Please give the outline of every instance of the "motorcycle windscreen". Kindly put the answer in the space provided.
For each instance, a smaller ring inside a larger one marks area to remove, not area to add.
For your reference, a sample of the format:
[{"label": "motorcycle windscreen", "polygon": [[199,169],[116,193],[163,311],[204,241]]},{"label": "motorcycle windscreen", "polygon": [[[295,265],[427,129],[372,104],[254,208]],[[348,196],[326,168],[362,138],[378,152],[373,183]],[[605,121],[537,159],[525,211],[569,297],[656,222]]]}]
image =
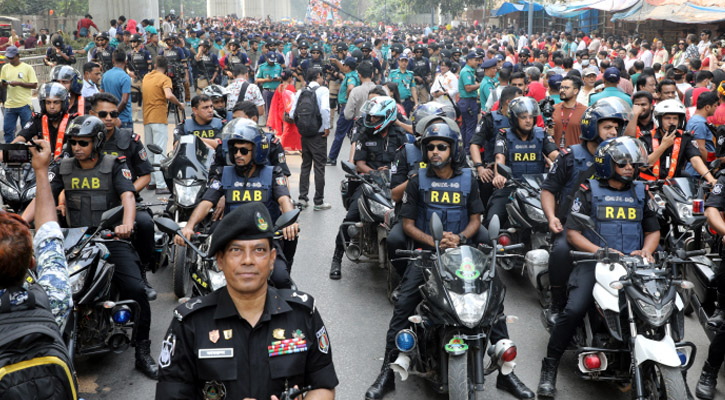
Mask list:
[{"label": "motorcycle windscreen", "polygon": [[677,177],[670,180],[672,187],[676,188],[685,199],[691,199],[695,198],[695,194],[697,190],[697,186],[696,179],[691,177]]},{"label": "motorcycle windscreen", "polygon": [[172,178],[183,176],[186,179],[206,180],[208,171],[211,165],[213,157],[213,152],[201,139],[194,135],[187,134],[180,137],[179,142],[171,157],[161,162],[162,167],[167,167]]},{"label": "motorcycle windscreen", "polygon": [[466,246],[462,246],[457,248],[448,250],[441,255],[442,267],[442,276],[444,285],[448,291],[461,294],[465,294],[470,293],[479,294],[487,290],[490,284],[487,273],[490,263],[489,257],[479,250],[473,247]]}]

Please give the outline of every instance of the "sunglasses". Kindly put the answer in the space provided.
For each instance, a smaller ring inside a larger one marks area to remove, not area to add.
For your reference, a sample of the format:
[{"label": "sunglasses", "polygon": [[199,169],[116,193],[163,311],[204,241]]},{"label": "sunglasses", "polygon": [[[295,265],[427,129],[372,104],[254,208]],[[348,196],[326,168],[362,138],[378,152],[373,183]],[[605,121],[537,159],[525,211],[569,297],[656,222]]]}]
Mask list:
[{"label": "sunglasses", "polygon": [[621,168],[625,168],[628,165],[632,165],[634,168],[634,164],[629,161],[622,161],[624,162],[615,163],[617,167]]},{"label": "sunglasses", "polygon": [[69,139],[68,143],[69,141],[70,146],[74,146],[87,147],[91,144],[91,141],[84,141],[86,140],[81,141],[70,139]]},{"label": "sunglasses", "polygon": [[233,154],[236,155],[237,153],[241,153],[244,157],[245,156],[251,152],[252,150],[249,149],[244,147],[240,148],[236,148],[236,146],[233,150]]},{"label": "sunglasses", "polygon": [[426,144],[426,150],[429,151],[433,151],[437,149],[439,151],[446,151],[449,147],[449,145],[445,144],[438,144],[436,145],[432,144],[428,144],[427,146]]},{"label": "sunglasses", "polygon": [[97,113],[98,117],[102,119],[106,118],[109,114],[111,117],[112,118],[116,118],[119,116],[119,112],[117,111],[113,111],[109,112],[105,111],[100,111],[98,112]]}]

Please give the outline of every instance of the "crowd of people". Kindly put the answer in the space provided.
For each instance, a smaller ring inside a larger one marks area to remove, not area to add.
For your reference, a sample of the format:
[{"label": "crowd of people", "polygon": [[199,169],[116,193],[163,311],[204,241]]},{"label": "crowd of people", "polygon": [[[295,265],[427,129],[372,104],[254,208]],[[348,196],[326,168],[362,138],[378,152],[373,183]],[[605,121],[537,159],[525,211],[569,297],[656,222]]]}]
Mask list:
[{"label": "crowd of people", "polygon": [[[225,381],[227,396],[269,398],[281,385],[265,385],[285,370],[270,356],[269,366],[255,372],[260,381],[239,382],[219,365],[193,361],[195,330],[203,336],[215,314],[234,306],[251,327],[260,322],[269,327],[269,294],[280,295],[294,312],[306,313],[307,339],[316,339],[314,362],[308,361],[302,385],[313,384],[319,398],[332,398],[337,382],[324,323],[305,297],[286,293],[296,240],[296,225],[285,230],[284,238],[295,245],[273,246],[268,225],[283,212],[310,207],[309,179],[314,166],[315,191],[311,205],[314,211],[331,209],[325,198],[325,169],[341,160],[353,162],[359,172],[390,171],[392,196],[399,205],[400,223],[391,231],[389,242],[411,240],[425,249],[434,246],[426,217],[431,212],[442,213],[446,234],[442,248],[486,241],[485,228],[494,215],[507,222],[506,207],[512,189],[498,165],[510,166],[513,180],[529,173],[549,173],[542,190],[542,205],[554,237],[550,263],[552,303],[545,315],[553,329],[537,390],[539,397],[554,397],[558,362],[591,302],[592,271],[573,274],[568,249],[596,251],[601,245],[574,221],[565,221],[569,210],[590,212],[602,194],[643,191],[635,178],[664,179],[680,176],[701,177],[715,188],[706,206],[724,211],[719,194],[725,178],[718,178],[706,164],[725,157],[717,127],[725,127],[725,36],[715,37],[709,29],[683,35],[673,44],[656,38],[577,31],[528,34],[513,28],[478,27],[364,27],[298,26],[248,18],[181,18],[172,13],[159,21],[136,21],[122,16],[99,28],[89,14],[79,22],[74,37],[89,39],[84,49],[72,49],[60,34],[11,39],[0,75],[4,98],[4,143],[36,143],[45,156],[34,159],[33,168],[45,174],[49,160],[70,157],[78,163],[62,162],[50,172],[51,197],[38,179],[37,199],[22,216],[36,223],[46,248],[54,244],[58,226],[43,207],[57,206],[69,226],[95,226],[100,216],[78,208],[89,194],[68,185],[67,175],[87,176],[97,170],[109,177],[108,195],[99,200],[105,208],[115,203],[133,207],[135,195],[144,189],[170,195],[164,176],[150,167],[164,157],[147,151],[142,143],[157,145],[165,155],[182,135],[196,135],[217,154],[207,191],[182,232],[188,238],[214,206],[225,213],[211,246],[220,265],[233,265],[243,253],[256,252],[264,278],[249,285],[224,269],[229,288],[202,301],[198,311],[184,310],[169,328],[158,365],[150,355],[150,301],[157,296],[146,280],[153,223],[141,213],[124,213],[123,222],[115,228],[118,237],[129,237],[135,220],[138,232],[134,241],[139,261],[122,255],[129,250],[110,248],[125,295],[141,304],[141,332],[136,338],[136,368],[159,382],[157,398],[191,398],[195,390],[219,390],[218,382]],[[396,386],[390,365],[397,353],[393,339],[420,302],[421,271],[394,264],[404,282],[398,288],[380,374],[364,397],[379,400]],[[660,236],[656,218],[643,203],[644,216],[630,234],[609,238],[615,250],[651,259]],[[714,399],[716,377],[725,355],[724,338],[713,342],[695,394],[702,399]],[[44,62],[52,68],[49,82],[38,82],[34,69],[22,61],[19,48],[44,45],[49,45]],[[431,181],[467,188],[461,204],[430,204]],[[514,373],[498,375],[496,386],[519,398],[534,398],[534,394]],[[342,279],[342,257],[351,239],[343,228],[336,237],[329,278]],[[290,194],[285,156],[302,156],[297,198]],[[234,196],[234,188],[255,185],[266,191],[257,209]],[[725,272],[721,274],[720,302],[712,319],[725,322]],[[342,225],[361,220],[355,191]],[[0,229],[0,249],[6,237],[30,237],[26,229]],[[279,276],[274,254],[287,256],[287,276]],[[1,215],[0,224],[26,226],[17,216]],[[264,268],[272,268],[276,288],[268,287]],[[236,322],[233,328],[249,338],[255,334]],[[599,221],[621,230],[632,226],[616,221]],[[57,318],[67,318],[67,307],[53,307]],[[579,279],[579,290],[566,291],[571,279]],[[346,137],[351,143],[350,154],[340,155]],[[40,110],[33,110],[32,96],[36,89]],[[54,269],[53,279],[67,279],[67,274]],[[135,129],[134,122],[143,124],[143,141]],[[240,352],[252,364],[259,355]],[[18,284],[0,280],[2,290]],[[173,135],[169,129],[170,115],[175,116]],[[725,235],[725,223],[712,226]],[[118,157],[104,163],[104,154]],[[505,327],[495,334],[507,338]],[[193,112],[184,120],[186,106]]]}]

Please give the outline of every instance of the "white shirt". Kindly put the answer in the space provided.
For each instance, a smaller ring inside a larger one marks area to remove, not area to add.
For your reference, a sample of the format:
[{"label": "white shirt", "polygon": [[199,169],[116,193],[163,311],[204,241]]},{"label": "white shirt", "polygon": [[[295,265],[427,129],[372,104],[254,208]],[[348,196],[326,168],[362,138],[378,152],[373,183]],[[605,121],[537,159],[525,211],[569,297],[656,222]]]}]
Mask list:
[{"label": "white shirt", "polygon": [[112,38],[115,37],[117,29],[115,27],[111,27],[108,32],[110,37]]},{"label": "white shirt", "polygon": [[586,44],[586,43],[583,39],[581,40],[580,40],[577,46],[577,51],[587,50],[585,49],[587,49]]},{"label": "white shirt", "polygon": [[[329,94],[329,90],[326,86],[321,86],[315,81],[309,83],[307,87],[311,89],[318,88],[315,92],[322,120],[322,124],[320,128],[319,132],[323,132],[327,129],[330,129],[330,117]],[[293,103],[289,113],[290,118],[294,118],[294,113],[302,90],[295,92],[295,100]]]},{"label": "white shirt", "polygon": [[647,68],[651,67],[653,62],[653,54],[650,50],[646,50],[642,52],[640,56],[640,60],[644,63],[644,67]]},{"label": "white shirt", "polygon": [[[238,100],[242,87],[246,80],[241,78],[238,78],[228,85],[227,89],[230,93],[227,102],[227,110],[232,112]],[[244,101],[252,101],[257,107],[264,106],[265,102],[260,91],[258,86],[250,83],[247,88],[244,98]]]},{"label": "white shirt", "polygon": [[[458,79],[455,74],[449,71],[444,74],[439,74],[434,81],[429,92],[433,93],[437,91],[443,91],[448,93],[452,101],[456,101],[456,98],[458,94]],[[444,94],[440,96],[436,96],[434,100],[444,104],[448,102],[448,100]]]},{"label": "white shirt", "polygon": [[97,85],[92,82],[84,80],[83,83],[82,91],[81,92],[81,96],[87,98],[99,92]]}]

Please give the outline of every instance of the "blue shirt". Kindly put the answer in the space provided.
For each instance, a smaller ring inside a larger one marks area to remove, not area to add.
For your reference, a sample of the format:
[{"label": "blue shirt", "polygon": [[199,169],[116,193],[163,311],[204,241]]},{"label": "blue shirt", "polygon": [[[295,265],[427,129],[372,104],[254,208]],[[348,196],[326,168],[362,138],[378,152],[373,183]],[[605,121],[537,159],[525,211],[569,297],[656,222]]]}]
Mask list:
[{"label": "blue shirt", "polygon": [[[706,125],[707,121],[704,117],[698,115],[694,115],[690,117],[685,130],[691,132],[695,140],[704,140],[707,152],[710,153],[714,153],[716,149],[713,139],[713,134]],[[685,171],[690,175],[696,177],[700,176],[695,170],[689,161],[686,166]],[[702,160],[706,163],[707,163],[707,160]]]},{"label": "blue shirt", "polygon": [[[124,70],[117,67],[115,67],[107,71],[102,75],[101,87],[103,91],[112,94],[120,100],[122,99],[123,94],[128,93],[130,98],[131,88],[131,78]],[[122,110],[119,116],[120,120],[125,123],[132,123],[132,104],[129,97],[124,110]]]},{"label": "blue shirt", "polygon": [[632,102],[631,97],[616,87],[606,87],[599,93],[594,94],[590,95],[589,106],[593,105],[597,100],[611,96],[618,97],[624,100],[632,107]]}]

